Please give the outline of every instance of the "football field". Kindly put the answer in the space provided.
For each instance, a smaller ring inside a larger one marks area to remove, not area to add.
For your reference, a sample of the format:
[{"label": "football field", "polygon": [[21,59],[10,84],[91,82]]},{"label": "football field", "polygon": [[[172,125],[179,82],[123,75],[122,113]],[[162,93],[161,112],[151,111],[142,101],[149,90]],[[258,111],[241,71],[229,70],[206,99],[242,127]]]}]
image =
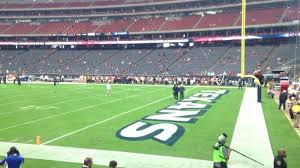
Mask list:
[{"label": "football field", "polygon": [[[14,144],[35,144],[37,135],[41,137],[42,146],[67,147],[61,149],[89,149],[97,151],[125,152],[131,154],[145,154],[151,156],[161,156],[212,161],[212,146],[221,133],[226,132],[229,136],[227,143],[230,144],[233,135],[243,98],[244,92],[235,88],[203,87],[186,87],[186,98],[199,93],[215,93],[224,91],[209,102],[204,100],[197,101],[201,112],[195,112],[193,107],[186,111],[191,115],[167,116],[158,112],[170,109],[179,110],[175,106],[181,103],[173,100],[171,86],[112,85],[112,96],[105,96],[105,85],[60,85],[56,86],[43,84],[24,84],[20,86],[9,84],[0,86],[0,141]],[[78,167],[84,158],[79,159],[76,163],[52,159],[49,155],[49,159],[45,158],[40,159],[28,157],[23,168],[36,167],[50,168],[57,167],[61,168]],[[288,128],[286,134],[291,137],[287,145],[299,145],[299,139],[292,129]],[[273,126],[267,123],[267,127],[274,133],[269,135],[273,150],[273,142],[283,137],[276,137]],[[270,107],[263,106],[265,113]],[[26,156],[27,152],[20,150]],[[100,162],[102,166],[107,164]],[[274,103],[270,101],[267,105]],[[272,121],[273,125],[277,121]],[[93,160],[101,159],[101,157]]]}]

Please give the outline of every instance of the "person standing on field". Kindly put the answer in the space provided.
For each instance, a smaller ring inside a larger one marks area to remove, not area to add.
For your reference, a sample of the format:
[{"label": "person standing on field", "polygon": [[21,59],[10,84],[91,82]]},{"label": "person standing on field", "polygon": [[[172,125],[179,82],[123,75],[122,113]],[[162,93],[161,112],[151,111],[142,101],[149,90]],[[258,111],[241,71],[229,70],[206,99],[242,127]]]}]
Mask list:
[{"label": "person standing on field", "polygon": [[111,96],[111,91],[112,93],[111,88],[112,90],[111,86],[110,81],[108,81],[108,83],[106,85],[106,96]]}]

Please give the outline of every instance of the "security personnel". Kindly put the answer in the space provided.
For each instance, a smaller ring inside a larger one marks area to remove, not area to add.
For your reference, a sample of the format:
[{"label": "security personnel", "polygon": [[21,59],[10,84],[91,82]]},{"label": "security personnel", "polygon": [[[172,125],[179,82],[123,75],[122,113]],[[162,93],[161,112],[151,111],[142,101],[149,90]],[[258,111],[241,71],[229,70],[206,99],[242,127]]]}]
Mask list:
[{"label": "security personnel", "polygon": [[19,75],[17,76],[17,80],[19,87],[21,84],[21,79]]},{"label": "security personnel", "polygon": [[213,168],[227,168],[227,162],[228,162],[231,151],[231,149],[226,146],[225,145],[227,136],[224,132],[223,134],[219,136],[218,141],[213,147],[213,161],[214,163]]},{"label": "security personnel", "polygon": [[287,155],[286,156],[286,151],[284,149],[280,149],[278,150],[278,154],[274,159],[274,168],[287,168],[287,164],[285,160],[285,159]]},{"label": "security personnel", "polygon": [[184,98],[184,93],[185,89],[182,83],[179,88],[178,88],[180,96],[180,100],[183,100]]},{"label": "security personnel", "polygon": [[173,94],[174,100],[178,101],[176,100],[178,100],[178,95],[179,89],[176,84],[174,84],[173,89]]}]

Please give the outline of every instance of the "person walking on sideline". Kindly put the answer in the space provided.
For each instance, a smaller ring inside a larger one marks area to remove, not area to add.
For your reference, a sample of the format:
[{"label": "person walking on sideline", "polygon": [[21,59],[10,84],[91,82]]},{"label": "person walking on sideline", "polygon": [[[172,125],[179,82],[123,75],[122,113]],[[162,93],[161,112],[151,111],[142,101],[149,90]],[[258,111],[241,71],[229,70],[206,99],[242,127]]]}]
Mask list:
[{"label": "person walking on sideline", "polygon": [[283,106],[283,110],[285,110],[286,104],[286,103],[288,96],[286,92],[286,90],[284,90],[280,93],[279,100],[279,109],[280,111],[282,106]]}]

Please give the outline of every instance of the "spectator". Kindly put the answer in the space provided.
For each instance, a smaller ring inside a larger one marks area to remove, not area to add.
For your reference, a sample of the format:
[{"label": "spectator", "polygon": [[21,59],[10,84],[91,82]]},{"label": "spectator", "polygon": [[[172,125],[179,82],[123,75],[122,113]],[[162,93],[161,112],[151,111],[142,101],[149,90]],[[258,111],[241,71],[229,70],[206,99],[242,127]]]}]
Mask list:
[{"label": "spectator", "polygon": [[278,150],[278,154],[274,159],[274,163],[273,161],[274,168],[287,168],[287,164],[285,160],[286,156],[286,151],[284,149],[280,149]]},{"label": "spectator", "polygon": [[300,118],[300,100],[298,100],[297,104],[295,104],[292,108],[292,110],[295,114],[295,119],[294,126],[295,128],[299,128]]},{"label": "spectator", "polygon": [[109,162],[109,168],[116,168],[117,166],[117,162],[113,160]]},{"label": "spectator", "polygon": [[93,163],[92,158],[88,157],[86,159],[85,157],[84,163],[82,167],[83,168],[92,168]]},{"label": "spectator", "polygon": [[291,119],[294,119],[294,115],[292,109],[293,107],[297,102],[294,96],[289,96],[289,98],[287,102],[288,107],[288,111]]},{"label": "spectator", "polygon": [[21,168],[21,166],[24,162],[24,159],[21,155],[20,157],[20,152],[18,151],[16,147],[11,147],[9,151],[7,153],[7,157],[4,158],[0,163],[1,166],[7,165],[7,168]]},{"label": "spectator", "polygon": [[279,111],[283,105],[283,110],[285,110],[286,102],[286,101],[288,97],[286,91],[287,90],[283,90],[280,94],[279,99]]}]

